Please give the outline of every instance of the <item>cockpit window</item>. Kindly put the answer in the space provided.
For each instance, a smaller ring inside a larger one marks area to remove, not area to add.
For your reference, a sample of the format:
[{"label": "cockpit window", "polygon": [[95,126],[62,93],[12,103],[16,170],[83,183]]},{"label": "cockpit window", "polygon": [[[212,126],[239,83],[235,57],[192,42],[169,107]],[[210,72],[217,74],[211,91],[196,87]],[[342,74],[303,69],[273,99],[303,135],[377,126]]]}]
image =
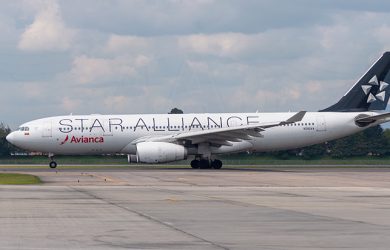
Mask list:
[{"label": "cockpit window", "polygon": [[21,127],[20,126],[19,131],[29,131],[29,127]]}]

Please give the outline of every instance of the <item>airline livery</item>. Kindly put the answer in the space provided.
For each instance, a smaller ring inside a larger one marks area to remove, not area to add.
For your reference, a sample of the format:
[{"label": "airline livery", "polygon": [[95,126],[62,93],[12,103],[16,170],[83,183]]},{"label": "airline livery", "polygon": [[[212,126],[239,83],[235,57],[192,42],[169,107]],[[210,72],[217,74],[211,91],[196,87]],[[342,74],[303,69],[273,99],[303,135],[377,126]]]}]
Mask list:
[{"label": "airline livery", "polygon": [[216,158],[218,155],[235,153],[244,151],[259,152],[292,149],[312,145],[339,138],[344,137],[390,120],[390,113],[383,113],[389,100],[390,68],[390,52],[385,52],[336,104],[317,112],[275,113],[169,114],[123,115],[76,115],[49,117],[28,122],[20,126],[18,130],[9,134],[6,139],[12,144],[25,150],[43,152],[48,154],[51,160],[49,167],[54,168],[58,165],[54,160],[54,155],[67,155],[128,154],[128,162],[153,163],[163,163],[182,160],[192,156],[191,168],[213,168],[218,169],[222,167],[222,162]]}]

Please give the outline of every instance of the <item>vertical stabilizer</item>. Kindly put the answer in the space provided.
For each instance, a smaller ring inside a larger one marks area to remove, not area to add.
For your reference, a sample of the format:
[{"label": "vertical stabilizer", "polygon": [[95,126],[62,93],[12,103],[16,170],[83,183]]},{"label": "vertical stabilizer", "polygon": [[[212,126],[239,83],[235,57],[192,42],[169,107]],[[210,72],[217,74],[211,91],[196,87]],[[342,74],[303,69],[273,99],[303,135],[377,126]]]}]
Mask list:
[{"label": "vertical stabilizer", "polygon": [[385,52],[371,67],[353,86],[337,103],[327,108],[319,111],[322,112],[353,112],[358,111],[381,110],[385,109],[389,100],[390,94],[390,76],[389,72],[390,68],[390,52]]}]

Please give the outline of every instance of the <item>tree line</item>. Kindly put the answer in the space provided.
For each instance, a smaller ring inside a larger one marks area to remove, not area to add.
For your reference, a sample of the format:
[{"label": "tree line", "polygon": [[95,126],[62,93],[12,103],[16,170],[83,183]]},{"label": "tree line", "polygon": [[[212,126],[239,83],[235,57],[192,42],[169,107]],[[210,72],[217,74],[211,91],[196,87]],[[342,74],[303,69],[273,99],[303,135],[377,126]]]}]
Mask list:
[{"label": "tree line", "polygon": [[385,130],[379,125],[367,129],[363,131],[347,137],[311,146],[292,150],[280,151],[271,153],[274,157],[281,159],[288,159],[294,157],[300,157],[304,159],[316,159],[325,157],[340,158],[338,159],[361,156],[376,156],[381,157],[386,156],[390,156],[390,129]]},{"label": "tree line", "polygon": [[6,137],[11,131],[11,130],[9,127],[2,123],[0,123],[0,157],[6,157],[10,156],[11,151],[13,150],[13,146],[7,142]]}]

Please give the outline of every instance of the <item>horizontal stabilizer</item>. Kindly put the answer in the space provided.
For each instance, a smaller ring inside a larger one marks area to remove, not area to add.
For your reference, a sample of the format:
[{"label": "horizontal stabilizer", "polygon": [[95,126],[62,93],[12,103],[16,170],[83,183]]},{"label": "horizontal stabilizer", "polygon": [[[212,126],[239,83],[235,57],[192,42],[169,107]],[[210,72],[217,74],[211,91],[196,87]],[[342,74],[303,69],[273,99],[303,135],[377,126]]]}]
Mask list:
[{"label": "horizontal stabilizer", "polygon": [[380,121],[380,123],[384,123],[385,122],[390,121],[390,113],[385,113],[383,114],[371,116],[361,117],[357,117],[355,121],[358,125],[363,127],[378,121]]}]

